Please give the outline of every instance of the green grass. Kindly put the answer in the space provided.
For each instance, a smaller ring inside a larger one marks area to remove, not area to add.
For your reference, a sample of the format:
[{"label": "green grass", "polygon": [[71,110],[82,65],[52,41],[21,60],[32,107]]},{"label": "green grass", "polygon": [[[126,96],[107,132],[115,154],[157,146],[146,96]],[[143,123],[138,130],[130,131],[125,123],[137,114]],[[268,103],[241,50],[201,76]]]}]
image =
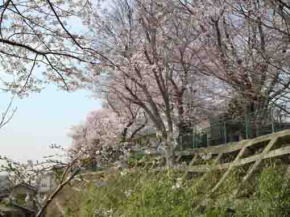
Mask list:
[{"label": "green grass", "polygon": [[171,171],[157,173],[145,171],[131,172],[109,171],[102,175],[102,180],[106,182],[106,185],[97,187],[95,183],[91,183],[79,197],[74,199],[78,202],[69,202],[75,206],[78,206],[78,210],[67,207],[66,217],[285,217],[290,216],[290,185],[289,180],[284,179],[285,167],[270,165],[255,174],[253,180],[242,187],[242,192],[248,192],[235,200],[230,199],[233,192],[239,186],[241,178],[244,174],[243,170],[234,170],[215,193],[207,197],[209,190],[215,185],[222,175],[222,172],[209,172],[201,180],[201,176],[189,179],[181,179],[182,173]]}]

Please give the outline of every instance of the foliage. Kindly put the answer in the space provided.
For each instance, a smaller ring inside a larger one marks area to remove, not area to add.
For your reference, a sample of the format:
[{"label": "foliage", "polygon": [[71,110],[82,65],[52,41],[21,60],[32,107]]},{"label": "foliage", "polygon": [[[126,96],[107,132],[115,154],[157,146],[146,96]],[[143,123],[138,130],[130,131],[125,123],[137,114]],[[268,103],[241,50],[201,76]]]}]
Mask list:
[{"label": "foliage", "polygon": [[[234,170],[217,192],[206,199],[207,191],[221,178],[220,173],[212,172],[208,173],[206,178],[202,178],[182,179],[182,174],[176,171],[158,172],[159,173],[144,171],[134,172],[126,171],[110,172],[105,175],[103,180],[106,184],[102,186],[97,186],[97,183],[91,185],[83,195],[82,203],[80,207],[80,212],[69,215],[67,217],[87,217],[96,215],[102,217],[115,217],[119,216],[130,217],[148,217],[181,216],[188,217],[192,216],[209,217],[275,217],[279,216],[284,217],[289,216],[290,199],[290,183],[285,179],[283,169],[277,166],[272,166],[264,168],[261,173],[257,175],[255,190],[251,195],[246,198],[231,199],[231,195],[235,189],[239,186],[239,180],[243,174],[243,170]],[[202,205],[199,209],[194,209],[205,198],[207,202]],[[243,188],[251,188],[250,183]]]}]

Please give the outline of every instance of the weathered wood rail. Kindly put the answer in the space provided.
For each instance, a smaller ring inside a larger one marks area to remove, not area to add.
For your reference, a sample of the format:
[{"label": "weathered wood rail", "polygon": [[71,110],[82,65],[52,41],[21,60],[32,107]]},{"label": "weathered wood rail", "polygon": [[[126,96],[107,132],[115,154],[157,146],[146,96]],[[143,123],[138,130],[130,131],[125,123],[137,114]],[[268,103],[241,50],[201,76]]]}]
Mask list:
[{"label": "weathered wood rail", "polygon": [[[191,172],[206,172],[211,170],[228,169],[239,166],[254,162],[253,168],[250,170],[253,170],[260,164],[263,159],[272,158],[290,154],[290,130],[285,130],[276,133],[263,136],[248,140],[243,140],[239,142],[216,146],[212,146],[205,148],[200,148],[191,150],[179,151],[175,153],[176,159],[180,161],[183,157],[188,156],[192,157],[191,162],[185,167]],[[207,162],[204,159],[204,163],[197,164],[194,162],[198,162],[198,159],[203,159],[206,157],[209,159],[214,159],[219,158],[219,163],[214,165],[205,163]],[[224,157],[230,159],[228,162],[222,163]],[[177,169],[182,167],[177,166]]]},{"label": "weathered wood rail", "polygon": [[[192,150],[180,151],[175,153],[176,159],[181,162],[183,157],[192,157],[190,162],[186,165],[178,165],[173,169],[185,171],[187,175],[188,172],[199,173],[203,173],[201,180],[205,177],[207,172],[218,170],[222,170],[223,172],[221,177],[218,182],[214,185],[205,197],[205,199],[207,198],[219,188],[229,175],[234,168],[248,164],[249,166],[245,174],[241,179],[240,186],[247,182],[254,172],[265,159],[287,156],[290,163],[290,130],[285,130],[279,132],[255,138],[256,139],[245,140],[235,143],[231,143],[223,145],[207,147],[208,148],[201,148]],[[237,195],[240,189],[236,189],[233,193],[233,198]],[[207,160],[199,160],[207,157]],[[210,158],[211,163],[208,162]]]},{"label": "weathered wood rail", "polygon": [[[189,173],[199,173],[204,174],[201,180],[206,177],[206,173],[216,170],[222,170],[223,172],[221,177],[219,180],[208,193],[208,196],[216,191],[226,179],[234,168],[248,164],[249,166],[243,178],[242,176],[240,185],[248,181],[254,172],[265,159],[274,158],[290,155],[290,130],[285,130],[279,132],[247,140],[243,140],[239,142],[216,146],[212,146],[204,148],[200,148],[189,150],[179,151],[175,153],[176,161],[176,166],[172,169],[186,172],[185,173],[185,177]],[[186,164],[182,163],[184,157],[192,159]],[[153,169],[156,171],[165,170],[165,167],[160,167]],[[234,197],[238,193],[239,189],[232,193]]]},{"label": "weathered wood rail", "polygon": [[[250,166],[246,167],[246,172],[239,183],[239,187],[232,192],[232,199],[236,199],[237,196],[241,188],[250,178],[259,167],[263,161],[263,160],[271,158],[280,158],[286,156],[290,156],[290,130],[286,130],[275,133],[258,137],[253,139],[240,141],[240,142],[204,148],[200,148],[192,150],[180,151],[175,153],[177,165],[174,169],[177,170],[184,171],[184,177],[189,173],[199,173],[202,175],[198,182],[203,182],[208,178],[207,173],[216,170],[221,170],[222,174],[219,179],[204,196],[204,198],[196,205],[195,209],[199,209],[210,197],[222,185],[233,169],[247,164]],[[189,163],[185,165],[180,163],[184,157],[190,157],[191,159]],[[164,170],[164,168],[156,168],[157,171],[161,169]],[[286,160],[290,162],[290,158]],[[290,166],[289,164],[288,169],[289,171]],[[202,160],[206,157],[206,160]]]},{"label": "weathered wood rail", "polygon": [[[217,170],[222,170],[221,177],[217,183],[213,187],[208,194],[214,193],[219,188],[229,175],[232,170],[237,167],[248,165],[247,170],[244,176],[241,180],[241,185],[249,180],[249,179],[262,162],[263,160],[271,158],[278,158],[284,156],[290,155],[290,130],[286,130],[248,140],[243,140],[239,142],[215,146],[211,146],[204,148],[198,148],[190,150],[179,151],[175,152],[176,165],[173,169],[179,171],[184,172],[184,177],[190,173],[198,173],[202,176],[200,180],[204,180],[207,178],[206,173]],[[166,166],[158,167],[158,163],[151,166],[145,163],[145,168],[156,172],[166,170]],[[158,156],[159,159],[164,157],[159,153],[156,152],[149,155]],[[141,169],[138,166],[131,169]],[[237,194],[238,190],[232,194]],[[290,156],[289,161],[290,163]]]},{"label": "weathered wood rail", "polygon": [[[225,170],[224,175],[221,179],[221,183],[226,178],[230,171],[236,167],[242,166],[248,164],[252,164],[247,171],[247,175],[243,178],[243,182],[247,180],[258,167],[264,159],[275,158],[290,154],[290,129],[258,137],[253,139],[243,140],[239,142],[231,143],[220,145],[181,151],[175,151],[175,158],[176,166],[172,169],[183,171],[187,173],[193,172],[194,173],[204,173],[216,170]],[[165,170],[167,167],[159,167],[156,164],[151,167],[145,164],[146,169],[151,169],[155,171]],[[159,156],[156,158],[163,158],[163,155],[159,152],[152,152],[148,155]],[[184,164],[184,158],[188,159],[186,164]],[[91,173],[95,175],[95,172]]]}]

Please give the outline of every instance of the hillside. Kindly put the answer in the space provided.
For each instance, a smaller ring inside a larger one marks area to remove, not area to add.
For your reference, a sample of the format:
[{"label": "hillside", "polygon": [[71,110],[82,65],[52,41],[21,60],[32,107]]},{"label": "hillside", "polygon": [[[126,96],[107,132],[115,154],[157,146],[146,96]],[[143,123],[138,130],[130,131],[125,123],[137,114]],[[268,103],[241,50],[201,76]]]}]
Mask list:
[{"label": "hillside", "polygon": [[80,176],[72,185],[65,188],[53,203],[47,212],[47,216],[86,217],[96,216],[101,217],[114,216],[135,217],[144,216],[148,217],[179,216],[183,217],[194,216],[212,217],[243,216],[283,217],[290,216],[290,194],[289,157],[288,159],[290,131],[283,131],[278,133],[257,138],[253,140],[246,140],[238,143],[183,152],[181,156],[176,156],[181,165],[171,170],[165,170],[159,167],[151,168],[140,166],[124,170],[110,169],[105,171],[93,173],[86,173]]}]

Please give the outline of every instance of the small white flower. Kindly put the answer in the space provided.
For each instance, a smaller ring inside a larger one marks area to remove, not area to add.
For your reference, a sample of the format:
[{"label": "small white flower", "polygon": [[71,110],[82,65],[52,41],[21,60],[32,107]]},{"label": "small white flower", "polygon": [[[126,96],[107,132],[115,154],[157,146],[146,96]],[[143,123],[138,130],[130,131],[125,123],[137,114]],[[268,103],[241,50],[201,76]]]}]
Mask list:
[{"label": "small white flower", "polygon": [[182,186],[182,178],[178,178],[177,177],[176,182],[172,187],[172,190],[180,189]]},{"label": "small white flower", "polygon": [[124,192],[127,198],[131,196],[133,192],[134,191],[130,189]]},{"label": "small white flower", "polygon": [[122,170],[120,173],[121,176],[125,176],[127,173],[127,171],[126,170]]}]

